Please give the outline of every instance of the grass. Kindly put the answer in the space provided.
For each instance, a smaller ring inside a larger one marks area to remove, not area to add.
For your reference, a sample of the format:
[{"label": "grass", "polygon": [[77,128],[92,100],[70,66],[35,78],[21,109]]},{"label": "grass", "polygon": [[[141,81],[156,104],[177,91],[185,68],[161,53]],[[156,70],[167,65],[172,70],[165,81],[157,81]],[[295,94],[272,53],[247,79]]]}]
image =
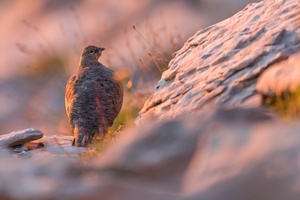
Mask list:
[{"label": "grass", "polygon": [[293,92],[286,92],[278,96],[274,97],[266,97],[264,101],[265,101],[265,103],[271,106],[271,107],[275,112],[279,113],[280,116],[287,119],[300,118],[300,88],[299,88]]},{"label": "grass", "polygon": [[[126,125],[131,125],[137,116],[147,98],[150,96],[154,86],[160,78],[163,72],[168,69],[168,65],[174,54],[176,49],[177,49],[184,43],[184,36],[176,34],[169,28],[165,25],[154,28],[154,26],[150,25],[150,19],[144,25],[143,33],[138,26],[135,25],[131,27],[136,35],[134,42],[127,37],[125,44],[130,56],[128,57],[124,56],[118,52],[117,55],[121,62],[126,66],[131,66],[129,71],[118,73],[120,80],[124,83],[125,93],[125,98],[123,108],[120,113],[111,129],[113,131],[117,129],[119,125],[125,124]],[[150,87],[145,84],[149,79],[153,81],[150,90],[144,89]],[[139,57],[136,49],[142,49],[143,55]],[[133,60],[138,61],[132,65],[128,64]],[[138,47],[134,46],[135,43],[141,45]],[[125,34],[128,35],[129,31],[125,31]],[[109,59],[108,63],[112,63]]]}]

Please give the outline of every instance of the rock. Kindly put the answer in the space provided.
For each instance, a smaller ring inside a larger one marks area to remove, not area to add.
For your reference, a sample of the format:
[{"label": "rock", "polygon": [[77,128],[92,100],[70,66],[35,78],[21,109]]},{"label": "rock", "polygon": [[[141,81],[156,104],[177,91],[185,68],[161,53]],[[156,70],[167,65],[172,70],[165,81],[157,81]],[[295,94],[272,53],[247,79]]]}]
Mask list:
[{"label": "rock", "polygon": [[45,144],[45,146],[59,146],[64,147],[71,146],[72,142],[74,138],[73,136],[59,135],[45,135],[44,137],[37,141],[35,142],[41,142]]},{"label": "rock", "polygon": [[213,120],[207,123],[207,129],[200,134],[208,136],[198,139],[198,144],[189,166],[182,179],[181,195],[190,200],[203,199],[210,200],[251,199],[270,199],[279,200],[286,199],[297,200],[300,193],[298,186],[300,179],[299,161],[298,151],[299,153],[300,138],[298,133],[300,128],[299,123],[287,123],[268,121],[262,123],[250,124],[246,123],[242,125],[235,123],[231,123],[221,120],[217,122]]},{"label": "rock", "polygon": [[71,158],[76,161],[79,157],[83,156],[83,154],[87,152],[87,149],[83,147],[79,147],[73,146],[71,145],[74,138],[73,136],[60,136],[54,135],[52,136],[45,136],[39,141],[44,143],[45,147],[44,148],[34,152],[36,156],[42,153],[43,152],[49,154],[49,152],[53,156],[58,156],[62,157]]},{"label": "rock", "polygon": [[37,143],[32,142],[28,142],[24,144],[24,147],[28,149],[29,150],[33,150],[37,149],[42,148],[45,146],[44,143],[41,142]]},{"label": "rock", "polygon": [[[110,172],[122,176],[130,175],[142,179],[148,179],[152,181],[156,181],[156,187],[161,188],[160,183],[169,188],[175,183],[173,179],[180,178],[195,150],[197,138],[202,137],[202,132],[209,126],[220,121],[224,123],[241,125],[245,124],[262,122],[272,120],[273,118],[261,110],[257,109],[241,108],[236,108],[232,109],[215,109],[205,112],[205,115],[187,115],[172,120],[168,120],[160,123],[153,123],[146,126],[141,126],[129,131],[120,136],[119,140],[115,143],[111,145],[111,148],[95,157],[92,163],[93,167],[106,172]],[[165,180],[171,181],[166,182]]]},{"label": "rock", "polygon": [[199,130],[193,128],[195,127],[194,121],[190,124],[186,121],[176,120],[167,122],[141,127],[124,134],[111,148],[94,158],[92,163],[92,167],[105,173],[111,173],[115,183],[125,178],[137,180],[136,182],[141,183],[144,187],[148,187],[154,190],[159,189],[166,189],[170,191],[177,191],[180,187],[180,180],[191,158],[195,148]]},{"label": "rock", "polygon": [[10,147],[20,145],[25,143],[28,142],[39,139],[43,137],[43,133],[40,130],[36,129],[30,128],[28,129],[17,131],[12,132],[8,134],[0,135],[0,147]]},{"label": "rock", "polygon": [[[1,199],[100,199],[124,200],[139,199],[152,200],[157,199],[172,200],[184,200],[205,199],[210,200],[225,199],[276,199],[297,199],[300,193],[297,189],[300,181],[299,158],[300,144],[299,131],[300,127],[299,123],[286,123],[273,119],[261,110],[248,108],[218,109],[211,108],[204,113],[190,114],[162,122],[149,123],[123,133],[120,138],[110,145],[90,162],[85,165],[75,162],[69,157],[51,156],[51,152],[34,156],[27,160],[14,158],[9,154],[0,153],[0,180]],[[30,152],[39,152],[39,148]],[[69,139],[62,136],[64,141]],[[52,143],[50,138],[48,144]]]},{"label": "rock", "polygon": [[292,93],[297,91],[300,87],[300,53],[299,53],[292,56],[290,56],[288,60],[280,62],[277,64],[266,70],[261,76],[258,81],[257,86],[257,91],[263,95],[267,97],[274,97],[279,96],[286,93]]},{"label": "rock", "polygon": [[297,199],[300,191],[292,188],[298,187],[300,170],[298,164],[299,160],[300,140],[298,132],[300,127],[298,123],[284,123],[269,117],[261,110],[246,108],[236,108],[234,109],[212,109],[204,114],[196,115],[187,115],[174,119],[162,122],[157,122],[148,124],[126,133],[103,153],[98,155],[89,166],[91,171],[95,173],[94,180],[98,189],[92,190],[87,196],[91,198],[99,196],[109,199],[169,199],[191,200],[198,199],[216,200],[221,199],[257,199]]},{"label": "rock", "polygon": [[3,150],[5,153],[8,147],[13,151],[14,157],[29,159],[27,158],[35,159],[41,157],[41,158],[58,157],[63,157],[69,160],[76,161],[84,156],[85,153],[87,153],[87,149],[83,147],[76,147],[71,145],[74,138],[73,136],[61,136],[53,135],[49,136],[47,135],[43,136],[43,134],[40,130],[31,128],[26,130],[15,131],[11,133],[3,135],[0,135],[0,147],[0,154]]},{"label": "rock", "polygon": [[299,41],[300,28],[299,21],[299,0],[280,1],[274,0],[269,0],[249,5],[244,9],[233,16],[219,23],[199,31],[186,42],[182,49],[177,52],[175,57],[171,61],[168,69],[163,74],[161,79],[155,88],[154,92],[146,102],[137,119],[135,124],[139,124],[152,118],[159,120],[176,117],[184,113],[197,112],[210,104],[228,107],[240,105],[246,101],[255,107],[260,105],[257,96],[256,85],[257,79],[266,69],[298,52],[300,48]]},{"label": "rock", "polygon": [[[0,170],[1,190],[0,199],[71,199],[67,197],[68,191],[72,191],[73,194],[82,192],[89,184],[82,179],[82,173],[81,166],[77,164],[77,165],[67,159],[48,156],[25,160],[26,159],[15,159],[8,154],[6,155],[1,154],[0,157],[1,160],[0,165]],[[72,195],[75,200],[76,195]]]},{"label": "rock", "polygon": [[[0,191],[6,191],[0,194],[0,199],[69,199],[72,195],[71,199],[77,199],[76,195],[86,192],[85,189],[90,188],[91,184],[84,180],[83,169],[79,161],[87,151],[86,148],[70,146],[74,136],[50,136],[25,138],[24,134],[25,132],[27,137],[31,133],[41,133],[40,131],[33,129],[25,129],[27,130],[18,131],[5,135],[6,141],[12,141],[20,146],[13,148],[13,153],[5,149],[1,149],[0,154]],[[42,148],[33,148],[33,150],[29,151],[32,146],[40,145],[43,144]],[[41,138],[29,143],[24,141]],[[62,190],[58,189],[59,187],[66,188]],[[73,191],[71,196],[68,191]],[[11,146],[11,145],[4,145],[4,147]],[[4,143],[8,144],[12,143]]]},{"label": "rock", "polygon": [[36,159],[43,158],[56,157],[60,157],[77,162],[80,158],[84,157],[84,154],[87,153],[87,149],[83,147],[76,147],[71,145],[74,138],[73,136],[64,136],[50,135],[52,136],[45,135],[44,137],[38,140],[34,141],[31,145],[36,145],[43,144],[42,148],[37,148],[33,151],[28,151],[30,150],[26,145],[16,150],[15,148],[14,152],[18,153],[16,156],[18,157]]}]

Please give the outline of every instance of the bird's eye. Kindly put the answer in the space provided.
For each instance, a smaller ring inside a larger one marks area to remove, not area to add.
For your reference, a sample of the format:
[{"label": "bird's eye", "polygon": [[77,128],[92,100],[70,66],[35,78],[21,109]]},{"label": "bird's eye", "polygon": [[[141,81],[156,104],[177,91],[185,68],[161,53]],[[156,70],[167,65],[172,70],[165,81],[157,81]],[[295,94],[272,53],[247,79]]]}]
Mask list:
[{"label": "bird's eye", "polygon": [[95,51],[93,50],[88,51],[93,54]]}]

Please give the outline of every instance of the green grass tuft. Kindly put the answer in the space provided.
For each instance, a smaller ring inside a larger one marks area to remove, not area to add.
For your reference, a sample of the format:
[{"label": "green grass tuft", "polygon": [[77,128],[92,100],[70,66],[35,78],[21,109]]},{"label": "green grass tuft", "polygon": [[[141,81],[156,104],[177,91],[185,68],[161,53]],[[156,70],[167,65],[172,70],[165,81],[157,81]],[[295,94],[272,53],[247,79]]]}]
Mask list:
[{"label": "green grass tuft", "polygon": [[279,96],[273,97],[272,98],[270,97],[265,98],[265,103],[270,105],[273,109],[275,112],[279,113],[280,116],[284,118],[290,119],[295,118],[300,118],[300,88],[299,88],[294,92],[287,92]]}]

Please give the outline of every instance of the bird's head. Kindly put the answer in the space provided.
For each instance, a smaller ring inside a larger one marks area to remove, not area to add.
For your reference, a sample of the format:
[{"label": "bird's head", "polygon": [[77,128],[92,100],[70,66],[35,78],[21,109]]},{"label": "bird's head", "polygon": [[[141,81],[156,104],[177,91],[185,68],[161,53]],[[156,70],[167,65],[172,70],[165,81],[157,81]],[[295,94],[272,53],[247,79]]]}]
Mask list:
[{"label": "bird's head", "polygon": [[96,62],[94,61],[98,62],[98,60],[101,55],[102,51],[103,51],[106,49],[104,48],[91,45],[86,47],[85,47],[82,52],[81,57],[81,63],[82,61],[87,62]]}]

